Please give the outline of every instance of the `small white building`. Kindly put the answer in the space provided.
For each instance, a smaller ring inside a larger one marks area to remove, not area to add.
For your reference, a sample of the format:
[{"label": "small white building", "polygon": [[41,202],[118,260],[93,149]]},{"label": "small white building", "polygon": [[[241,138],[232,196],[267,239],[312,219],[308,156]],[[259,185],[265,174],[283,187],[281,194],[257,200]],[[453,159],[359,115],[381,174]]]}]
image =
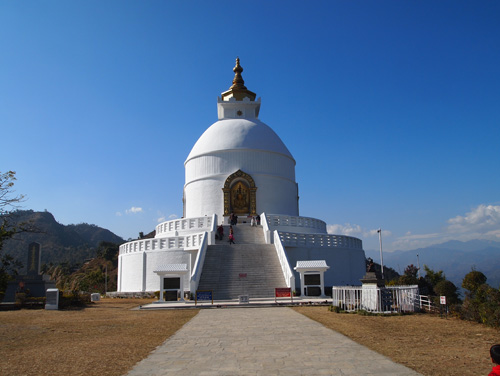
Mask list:
[{"label": "small white building", "polygon": [[153,272],[168,265],[187,264],[189,272],[182,276],[186,292],[196,290],[200,279],[207,247],[214,244],[216,227],[221,223],[228,224],[231,212],[242,218],[260,215],[262,222],[262,234],[267,244],[274,244],[288,287],[300,290],[298,274],[289,267],[298,261],[324,260],[329,268],[324,273],[324,286],[341,285],[359,285],[365,270],[365,256],[360,239],[346,236],[327,234],[325,221],[299,216],[298,184],[295,180],[295,159],[279,137],[270,127],[258,119],[262,99],[246,88],[241,74],[243,70],[237,58],[234,69],[235,75],[232,86],[218,98],[217,106],[218,120],[205,131],[194,145],[185,162],[185,180],[183,198],[183,219],[164,222],[156,226],[156,238],[132,241],[121,246],[119,257],[118,292],[147,292],[159,290],[158,276]]}]

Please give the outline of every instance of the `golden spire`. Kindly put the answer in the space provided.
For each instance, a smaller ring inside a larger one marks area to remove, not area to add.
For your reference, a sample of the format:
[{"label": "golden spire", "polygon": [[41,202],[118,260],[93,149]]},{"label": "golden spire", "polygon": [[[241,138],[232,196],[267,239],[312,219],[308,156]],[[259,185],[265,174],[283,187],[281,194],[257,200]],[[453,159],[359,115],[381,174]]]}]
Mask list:
[{"label": "golden spire", "polygon": [[241,75],[243,69],[240,64],[240,60],[238,56],[236,59],[236,64],[233,70],[235,72],[235,76],[233,80],[233,85],[229,88],[232,89],[247,89],[244,85],[244,81]]},{"label": "golden spire", "polygon": [[232,80],[233,85],[229,89],[229,90],[221,94],[223,100],[228,100],[233,97],[238,101],[242,101],[244,97],[248,97],[251,101],[254,101],[256,97],[256,94],[248,90],[244,84],[244,81],[241,74],[243,70],[241,66],[239,57],[236,57],[236,64],[233,70],[235,74],[233,81]]}]

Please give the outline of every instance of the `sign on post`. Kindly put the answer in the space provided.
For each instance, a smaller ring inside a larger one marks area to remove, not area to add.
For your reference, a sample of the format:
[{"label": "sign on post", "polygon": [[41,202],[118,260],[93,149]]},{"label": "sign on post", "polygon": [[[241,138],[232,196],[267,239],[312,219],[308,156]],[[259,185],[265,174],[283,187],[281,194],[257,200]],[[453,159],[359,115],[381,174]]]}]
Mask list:
[{"label": "sign on post", "polygon": [[293,295],[291,289],[292,288],[275,288],[275,303],[277,302],[277,298],[288,297],[292,298],[291,299],[292,304],[293,302]]},{"label": "sign on post", "polygon": [[448,308],[446,304],[446,296],[440,296],[440,302],[441,306],[440,309],[440,316],[442,317],[443,306],[445,306],[444,308],[446,316],[447,319],[448,312]]},{"label": "sign on post", "polygon": [[203,301],[209,301],[211,300],[212,305],[213,303],[213,290],[197,290],[195,296],[195,305],[197,305],[198,300]]}]

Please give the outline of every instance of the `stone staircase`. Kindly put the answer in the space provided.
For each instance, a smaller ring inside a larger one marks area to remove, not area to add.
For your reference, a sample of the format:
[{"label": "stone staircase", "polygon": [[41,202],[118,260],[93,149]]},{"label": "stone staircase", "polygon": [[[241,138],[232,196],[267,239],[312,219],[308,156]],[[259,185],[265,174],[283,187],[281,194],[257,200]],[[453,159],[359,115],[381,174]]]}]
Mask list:
[{"label": "stone staircase", "polygon": [[286,285],[274,245],[265,244],[262,230],[262,226],[252,227],[248,224],[241,224],[233,226],[234,232],[235,244],[229,245],[228,240],[229,226],[224,227],[225,238],[208,247],[198,290],[213,290],[215,300],[237,299],[239,295],[249,295],[250,299],[255,298],[264,298],[274,297],[274,287],[286,287]]}]

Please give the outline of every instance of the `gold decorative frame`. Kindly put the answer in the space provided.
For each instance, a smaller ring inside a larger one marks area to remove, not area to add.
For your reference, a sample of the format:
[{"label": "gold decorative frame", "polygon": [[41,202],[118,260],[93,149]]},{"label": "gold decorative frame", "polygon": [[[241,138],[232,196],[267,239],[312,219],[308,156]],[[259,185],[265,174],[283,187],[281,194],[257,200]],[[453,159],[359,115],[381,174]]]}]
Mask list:
[{"label": "gold decorative frame", "polygon": [[230,215],[231,211],[231,205],[230,194],[231,188],[235,183],[239,181],[243,181],[248,184],[250,197],[250,211],[249,215],[256,215],[256,192],[257,188],[253,179],[250,175],[240,170],[238,170],[227,178],[222,189],[223,193],[224,205],[224,216]]}]

